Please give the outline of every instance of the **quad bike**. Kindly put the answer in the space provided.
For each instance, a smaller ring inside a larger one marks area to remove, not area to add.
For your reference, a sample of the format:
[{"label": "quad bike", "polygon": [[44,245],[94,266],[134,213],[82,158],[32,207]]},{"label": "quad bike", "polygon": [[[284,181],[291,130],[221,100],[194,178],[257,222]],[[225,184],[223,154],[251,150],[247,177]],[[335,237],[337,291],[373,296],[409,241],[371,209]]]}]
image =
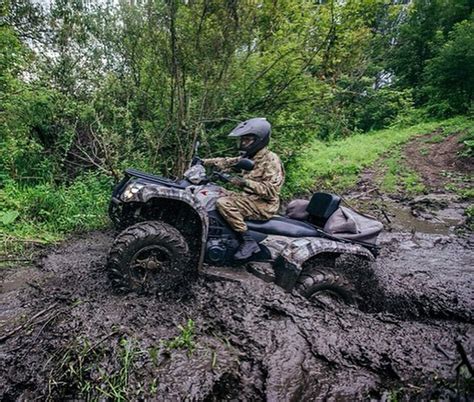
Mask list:
[{"label": "quad bike", "polygon": [[[183,180],[173,180],[132,169],[126,169],[124,177],[113,191],[108,213],[116,226],[122,230],[115,240],[109,253],[107,266],[109,275],[114,285],[124,291],[148,291],[159,292],[180,283],[192,282],[200,272],[211,277],[230,278],[229,273],[247,272],[243,266],[249,267],[250,272],[268,281],[272,281],[287,291],[296,290],[309,299],[320,293],[328,293],[347,302],[353,301],[355,286],[344,273],[336,270],[336,261],[340,255],[356,256],[360,261],[372,262],[378,252],[374,240],[381,229],[381,223],[363,217],[370,224],[371,242],[358,239],[357,234],[337,235],[323,230],[334,216],[341,215],[340,196],[324,193],[316,193],[309,202],[304,202],[303,219],[295,219],[285,216],[276,216],[266,221],[246,221],[249,231],[260,247],[260,251],[248,260],[236,262],[233,257],[239,245],[236,234],[216,210],[216,200],[225,195],[225,190],[215,181],[227,181],[230,176],[215,170],[209,176],[199,158],[195,156],[193,164],[184,175]],[[253,169],[253,161],[242,158],[235,167],[236,171]]]}]

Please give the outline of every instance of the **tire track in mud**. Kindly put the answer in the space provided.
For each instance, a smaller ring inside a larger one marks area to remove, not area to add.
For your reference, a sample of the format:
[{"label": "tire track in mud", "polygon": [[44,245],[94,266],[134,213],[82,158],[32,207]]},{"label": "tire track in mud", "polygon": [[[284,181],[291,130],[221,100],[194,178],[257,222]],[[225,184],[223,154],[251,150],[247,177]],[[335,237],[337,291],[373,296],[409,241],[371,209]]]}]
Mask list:
[{"label": "tire track in mud", "polygon": [[[124,397],[132,399],[136,397],[209,400],[234,399],[266,399],[270,400],[383,397],[383,393],[403,388],[403,393],[412,397],[463,396],[472,391],[472,382],[456,381],[456,368],[461,361],[455,342],[460,342],[471,360],[473,346],[472,301],[473,277],[469,262],[473,254],[466,240],[453,237],[439,248],[439,236],[426,236],[412,245],[407,234],[393,233],[382,239],[385,248],[377,263],[376,273],[379,289],[367,288],[367,294],[382,292],[384,302],[364,311],[328,302],[315,306],[300,296],[288,293],[255,277],[244,282],[226,282],[201,279],[184,292],[157,297],[113,294],[104,268],[105,258],[112,239],[112,233],[94,232],[74,239],[50,252],[35,266],[24,271],[24,282],[32,280],[32,284],[8,290],[1,294],[3,324],[0,335],[8,334],[13,329],[24,326],[0,342],[1,400],[87,397],[87,386],[91,391],[90,396],[104,397],[106,392],[113,392],[106,380]],[[189,318],[194,322],[194,351],[166,348],[166,342],[175,338]],[[67,367],[79,368],[79,361],[84,369],[80,376]],[[128,375],[125,380],[118,375],[128,366]],[[128,354],[131,359],[130,365],[125,367],[124,358]],[[39,312],[46,309],[45,313],[30,321]]]}]

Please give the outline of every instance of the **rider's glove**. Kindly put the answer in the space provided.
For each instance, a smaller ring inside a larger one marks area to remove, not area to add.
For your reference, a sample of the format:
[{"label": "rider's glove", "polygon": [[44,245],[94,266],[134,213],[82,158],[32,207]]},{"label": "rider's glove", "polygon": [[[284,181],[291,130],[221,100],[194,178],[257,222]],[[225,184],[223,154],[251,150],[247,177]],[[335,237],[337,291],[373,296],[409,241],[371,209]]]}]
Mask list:
[{"label": "rider's glove", "polygon": [[235,186],[240,187],[244,187],[245,185],[245,181],[243,178],[236,176],[231,176],[231,179],[230,177],[229,182]]},{"label": "rider's glove", "polygon": [[194,166],[198,164],[203,164],[203,160],[197,156],[192,157],[191,166]]}]

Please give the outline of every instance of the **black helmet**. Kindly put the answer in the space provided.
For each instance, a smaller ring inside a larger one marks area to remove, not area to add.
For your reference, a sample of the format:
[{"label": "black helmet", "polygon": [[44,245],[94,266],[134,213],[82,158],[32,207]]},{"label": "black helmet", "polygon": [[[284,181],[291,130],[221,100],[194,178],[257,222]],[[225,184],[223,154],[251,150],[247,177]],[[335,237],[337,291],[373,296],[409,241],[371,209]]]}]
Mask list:
[{"label": "black helmet", "polygon": [[240,142],[239,149],[245,157],[252,157],[261,149],[268,145],[271,133],[271,124],[264,118],[253,118],[243,122],[236,126],[228,136],[229,137],[236,137],[253,136],[255,139],[251,144],[245,147],[243,147]]}]

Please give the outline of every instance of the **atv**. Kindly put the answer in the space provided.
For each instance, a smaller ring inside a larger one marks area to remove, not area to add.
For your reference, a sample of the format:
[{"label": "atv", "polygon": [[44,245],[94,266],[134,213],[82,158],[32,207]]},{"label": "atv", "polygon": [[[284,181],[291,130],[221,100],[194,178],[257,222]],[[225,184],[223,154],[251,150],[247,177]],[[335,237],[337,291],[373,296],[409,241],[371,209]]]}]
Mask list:
[{"label": "atv", "polygon": [[[116,227],[122,230],[115,239],[109,253],[107,265],[109,276],[116,288],[124,291],[153,292],[164,291],[180,284],[193,282],[199,272],[214,277],[229,278],[228,272],[244,272],[246,267],[255,275],[278,285],[287,291],[297,290],[302,295],[310,299],[316,295],[328,293],[347,302],[353,301],[356,287],[343,272],[336,269],[339,256],[350,255],[365,263],[374,261],[377,254],[376,238],[382,227],[379,222],[341,207],[341,198],[335,194],[315,193],[309,202],[300,200],[290,203],[288,210],[300,208],[298,212],[288,216],[276,216],[266,221],[246,221],[250,233],[259,245],[260,251],[246,261],[234,261],[233,257],[239,245],[236,234],[216,210],[216,200],[225,195],[225,189],[216,183],[229,180],[229,174],[214,170],[208,175],[199,157],[195,156],[191,165],[181,180],[173,180],[132,169],[126,169],[124,177],[114,189],[109,208],[109,215]],[[236,171],[253,169],[253,160],[241,159],[235,167]],[[356,231],[347,231],[348,223],[355,223]],[[354,218],[349,222],[348,217]]]}]

